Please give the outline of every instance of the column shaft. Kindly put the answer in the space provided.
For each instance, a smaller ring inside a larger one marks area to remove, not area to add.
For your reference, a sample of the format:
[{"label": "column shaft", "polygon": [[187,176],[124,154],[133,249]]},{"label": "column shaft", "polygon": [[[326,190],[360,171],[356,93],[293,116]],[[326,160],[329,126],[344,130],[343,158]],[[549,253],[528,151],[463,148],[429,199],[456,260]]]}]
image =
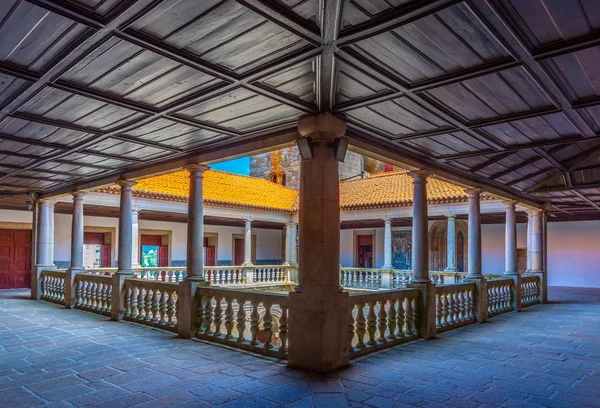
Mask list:
[{"label": "column shaft", "polygon": [[132,275],[132,255],[133,251],[132,247],[133,241],[133,230],[132,226],[133,220],[132,212],[133,200],[132,189],[136,182],[127,180],[123,180],[118,183],[120,186],[120,206],[118,247],[119,245],[118,258],[118,269],[117,274],[124,275]]},{"label": "column shaft", "polygon": [[532,223],[533,219],[532,214],[528,212],[527,237],[526,259],[527,261],[526,268],[526,272],[527,272],[531,271],[532,267]]},{"label": "column shaft", "polygon": [[505,238],[505,275],[516,275],[518,266],[517,263],[517,240],[516,217],[516,201],[505,201],[506,211]]},{"label": "column shaft", "polygon": [[73,196],[72,232],[71,241],[71,257],[70,270],[84,270],[83,260],[84,261],[84,204],[84,193],[74,193]]},{"label": "column shaft", "polygon": [[531,272],[541,272],[543,267],[542,262],[542,229],[541,210],[533,211],[532,218],[532,224],[531,245],[532,249],[531,254]]},{"label": "column shaft", "polygon": [[290,223],[286,223],[285,226],[285,244],[284,263],[291,264],[291,261],[292,243],[291,244],[292,237],[291,233],[292,229],[292,224]]},{"label": "column shaft", "polygon": [[392,218],[385,218],[384,221],[384,264],[381,268],[385,270],[390,270],[393,268],[392,263]]},{"label": "column shaft", "polygon": [[139,230],[139,209],[133,209],[132,212],[132,268],[140,267],[140,253]]},{"label": "column shaft", "polygon": [[447,218],[447,266],[445,271],[452,272],[457,272],[456,263],[456,229],[455,224],[456,222],[455,215],[449,215]]},{"label": "column shaft", "polygon": [[243,266],[249,266],[253,265],[252,260],[252,219],[246,219],[245,222],[244,245],[244,261]]},{"label": "column shaft", "polygon": [[293,225],[292,223],[292,228],[290,233],[291,237],[290,245],[291,251],[291,263],[296,266],[298,262],[298,258],[297,237],[298,226],[295,222]]},{"label": "column shaft", "polygon": [[48,240],[49,244],[47,248],[48,252],[48,265],[54,265],[55,235],[55,202],[50,201],[49,210],[49,231]]},{"label": "column shaft", "polygon": [[204,264],[204,235],[203,212],[203,174],[209,167],[202,165],[196,165],[188,168],[190,175],[190,181],[188,211],[187,250],[187,275],[186,280],[203,281],[205,280],[203,268]]},{"label": "column shaft", "polygon": [[470,189],[466,191],[469,195],[468,233],[468,278],[473,279],[480,279],[483,277],[482,272],[481,247],[481,226],[480,203],[480,196],[481,190],[477,189]]},{"label": "column shaft", "polygon": [[412,243],[412,266],[413,276],[410,282],[417,283],[430,283],[428,255],[428,219],[427,196],[426,186],[427,184],[427,173],[421,172],[414,172],[409,174],[413,177],[414,195],[413,208]]},{"label": "column shaft", "polygon": [[51,218],[50,203],[47,201],[41,201],[39,205],[37,243],[37,266],[49,266],[50,262],[49,256],[50,252],[50,241],[51,227],[50,216]]}]

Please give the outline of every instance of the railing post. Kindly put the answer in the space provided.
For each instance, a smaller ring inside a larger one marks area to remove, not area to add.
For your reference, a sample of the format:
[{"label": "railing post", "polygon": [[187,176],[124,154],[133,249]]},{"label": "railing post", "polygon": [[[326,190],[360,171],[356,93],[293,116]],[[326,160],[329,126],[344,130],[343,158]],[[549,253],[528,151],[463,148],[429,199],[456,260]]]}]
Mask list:
[{"label": "railing post", "polygon": [[381,282],[381,288],[384,289],[392,289],[393,279],[393,271],[391,270],[382,270],[381,273],[382,273]]},{"label": "railing post", "polygon": [[543,270],[544,271],[540,271],[535,274],[538,277],[539,281],[540,299],[540,303],[544,304],[548,303],[548,296],[547,275],[547,271]]},{"label": "railing post", "polygon": [[405,287],[419,289],[420,293],[417,304],[419,318],[417,323],[420,336],[426,339],[435,339],[437,334],[436,325],[436,285],[432,283],[409,283]]},{"label": "railing post", "polygon": [[484,278],[472,281],[476,284],[476,288],[475,292],[476,299],[474,299],[475,303],[475,317],[479,323],[484,323],[488,321],[488,308],[489,304],[488,287],[488,280]]},{"label": "railing post", "polygon": [[125,306],[125,294],[123,289],[125,281],[128,278],[135,277],[132,275],[128,275],[116,273],[111,276],[112,291],[111,302],[111,320],[117,321],[122,320],[125,313],[124,304]]},{"label": "railing post", "polygon": [[243,269],[246,279],[246,284],[250,284],[254,283],[254,268],[252,267],[244,267]]},{"label": "railing post", "polygon": [[521,311],[523,307],[522,306],[522,292],[520,287],[521,285],[522,276],[519,274],[508,276],[513,279],[512,294],[512,300],[511,304],[514,311]]}]

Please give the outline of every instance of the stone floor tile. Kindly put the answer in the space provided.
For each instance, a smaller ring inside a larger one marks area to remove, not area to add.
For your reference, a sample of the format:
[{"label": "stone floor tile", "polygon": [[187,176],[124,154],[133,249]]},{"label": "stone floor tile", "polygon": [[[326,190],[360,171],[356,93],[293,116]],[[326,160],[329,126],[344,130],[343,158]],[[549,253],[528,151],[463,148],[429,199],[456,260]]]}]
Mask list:
[{"label": "stone floor tile", "polygon": [[198,396],[203,400],[204,400],[214,405],[219,405],[233,400],[238,399],[244,396],[244,394],[238,392],[233,390],[225,389],[221,389],[215,392],[205,394],[204,392]]},{"label": "stone floor tile", "polygon": [[126,408],[134,406],[155,399],[150,396],[145,394],[139,393],[135,393],[137,394],[132,394],[119,398],[106,401],[96,404],[92,405],[92,407],[97,408]]},{"label": "stone floor tile", "polygon": [[311,394],[306,390],[302,390],[285,384],[283,385],[275,386],[263,392],[261,392],[260,396],[271,401],[282,404],[287,404],[301,399]]},{"label": "stone floor tile", "polygon": [[94,389],[81,384],[55,389],[49,391],[41,392],[38,395],[42,398],[48,401],[52,402],[56,402],[69,399],[78,396],[90,393],[95,391]]},{"label": "stone floor tile", "polygon": [[312,395],[313,405],[319,408],[341,408],[348,407],[349,404],[346,398],[343,394],[336,394],[328,393],[326,394],[320,394]]}]

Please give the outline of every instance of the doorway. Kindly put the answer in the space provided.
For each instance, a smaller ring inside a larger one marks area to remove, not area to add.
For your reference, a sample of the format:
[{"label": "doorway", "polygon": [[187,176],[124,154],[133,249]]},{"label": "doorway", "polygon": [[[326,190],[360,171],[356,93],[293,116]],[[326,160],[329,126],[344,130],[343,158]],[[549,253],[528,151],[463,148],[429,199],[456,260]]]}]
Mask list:
[{"label": "doorway", "polygon": [[110,233],[96,232],[84,232],[84,267],[89,268],[107,268],[111,267],[112,258],[112,250],[110,242]]},{"label": "doorway", "polygon": [[31,230],[3,230],[0,230],[0,289],[23,288],[29,288],[31,283]]},{"label": "doorway", "polygon": [[164,243],[165,239],[160,235],[141,235],[141,240],[140,263],[141,267],[167,267],[169,262],[168,255],[168,244]]},{"label": "doorway", "polygon": [[357,247],[356,248],[357,268],[373,268],[374,263],[373,244],[373,235],[357,235],[356,240]]}]

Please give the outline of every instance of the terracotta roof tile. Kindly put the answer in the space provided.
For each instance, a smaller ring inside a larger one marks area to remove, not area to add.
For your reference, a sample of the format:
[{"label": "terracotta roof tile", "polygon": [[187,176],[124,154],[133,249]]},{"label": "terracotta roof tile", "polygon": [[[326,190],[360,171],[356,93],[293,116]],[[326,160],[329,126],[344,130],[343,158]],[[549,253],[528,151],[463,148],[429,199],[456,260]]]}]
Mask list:
[{"label": "terracotta roof tile", "polygon": [[[298,191],[263,179],[208,169],[204,174],[203,188],[204,202],[208,204],[232,207],[258,209],[267,211],[290,212],[297,210]],[[412,178],[404,171],[384,173],[361,179],[349,180],[340,182],[340,204],[342,210],[346,210],[406,206],[412,205],[413,199]],[[134,188],[134,196],[172,201],[187,202],[189,190],[188,171],[180,171],[172,173],[140,180]],[[461,187],[437,179],[429,178],[427,184],[428,204],[435,204],[461,202],[467,201],[468,196]],[[118,186],[111,186],[96,191],[118,194]],[[492,198],[482,194],[482,199]]]}]

